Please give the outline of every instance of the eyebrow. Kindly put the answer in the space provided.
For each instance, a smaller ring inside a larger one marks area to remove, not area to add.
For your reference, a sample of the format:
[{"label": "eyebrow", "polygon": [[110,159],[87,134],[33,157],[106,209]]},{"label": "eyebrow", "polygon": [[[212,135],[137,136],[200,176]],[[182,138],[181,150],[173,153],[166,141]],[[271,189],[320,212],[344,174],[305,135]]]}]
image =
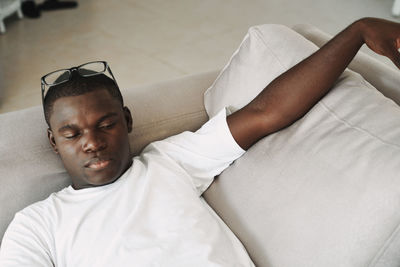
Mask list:
[{"label": "eyebrow", "polygon": [[97,124],[98,124],[108,118],[118,116],[118,114],[114,112],[109,112],[111,113],[108,113],[100,118],[97,122]]},{"label": "eyebrow", "polygon": [[59,128],[58,131],[58,132],[62,132],[66,130],[70,130],[71,129],[76,128],[76,125],[72,124],[69,124],[65,125]]},{"label": "eyebrow", "polygon": [[[98,124],[107,119],[108,118],[118,116],[118,114],[114,112],[111,112],[106,114],[99,119],[96,124]],[[66,124],[58,129],[58,132],[61,132],[65,130],[70,130],[76,128],[78,128],[77,125],[73,124]]]}]

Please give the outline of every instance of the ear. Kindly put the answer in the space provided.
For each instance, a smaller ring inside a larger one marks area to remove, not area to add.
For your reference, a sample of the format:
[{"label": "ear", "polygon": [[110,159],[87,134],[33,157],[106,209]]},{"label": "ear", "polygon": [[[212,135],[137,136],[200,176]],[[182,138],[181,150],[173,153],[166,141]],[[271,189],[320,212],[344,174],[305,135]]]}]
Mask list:
[{"label": "ear", "polygon": [[52,130],[49,128],[48,127],[47,132],[48,138],[51,145],[53,149],[56,154],[59,154],[56,143],[54,137]]},{"label": "ear", "polygon": [[124,116],[126,120],[127,125],[128,133],[131,133],[132,131],[133,120],[132,119],[131,113],[128,107],[124,106],[126,107],[123,107]]}]

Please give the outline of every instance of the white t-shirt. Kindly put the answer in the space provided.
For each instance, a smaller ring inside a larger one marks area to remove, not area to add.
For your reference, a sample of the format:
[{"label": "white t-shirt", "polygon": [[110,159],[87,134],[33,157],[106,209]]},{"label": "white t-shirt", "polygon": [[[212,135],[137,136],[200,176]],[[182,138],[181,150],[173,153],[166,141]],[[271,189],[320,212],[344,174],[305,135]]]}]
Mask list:
[{"label": "white t-shirt", "polygon": [[208,205],[201,196],[213,180],[214,176],[219,174],[244,152],[231,136],[227,123],[224,109],[195,133],[187,132],[150,144],[140,156],[134,158],[132,166],[115,182],[105,186],[76,190],[70,186],[18,212],[5,233],[0,252],[0,267],[23,266],[37,267],[58,266],[85,267],[162,266],[183,267],[230,266],[254,266],[242,244]]}]

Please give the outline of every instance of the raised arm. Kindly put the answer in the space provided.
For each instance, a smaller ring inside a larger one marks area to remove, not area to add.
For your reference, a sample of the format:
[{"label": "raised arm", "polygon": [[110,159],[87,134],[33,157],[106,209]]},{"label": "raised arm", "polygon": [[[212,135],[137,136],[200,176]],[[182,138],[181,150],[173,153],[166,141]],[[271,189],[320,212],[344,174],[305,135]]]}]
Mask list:
[{"label": "raised arm", "polygon": [[247,105],[227,118],[229,127],[234,138],[243,149],[247,149],[261,138],[288,126],[300,118],[312,108],[332,87],[335,82],[348,65],[364,43],[375,52],[391,59],[396,66],[400,69],[400,55],[398,50],[400,46],[400,24],[376,18],[364,18],[355,22],[342,31],[316,52],[273,80],[256,98]]}]

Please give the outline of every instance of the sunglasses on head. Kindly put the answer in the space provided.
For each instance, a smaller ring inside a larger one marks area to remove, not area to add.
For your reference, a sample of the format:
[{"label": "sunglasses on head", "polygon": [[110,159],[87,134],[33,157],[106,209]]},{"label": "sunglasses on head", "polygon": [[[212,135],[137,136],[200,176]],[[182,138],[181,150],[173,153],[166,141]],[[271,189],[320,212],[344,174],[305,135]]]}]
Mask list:
[{"label": "sunglasses on head", "polygon": [[111,76],[117,86],[118,86],[114,76],[107,62],[103,61],[94,61],[92,62],[85,63],[78,66],[67,69],[60,69],[49,73],[43,76],[41,80],[42,104],[44,105],[44,100],[49,88],[52,86],[58,85],[67,82],[71,79],[73,71],[76,71],[79,75],[83,77],[87,77],[102,74],[108,72]]}]

